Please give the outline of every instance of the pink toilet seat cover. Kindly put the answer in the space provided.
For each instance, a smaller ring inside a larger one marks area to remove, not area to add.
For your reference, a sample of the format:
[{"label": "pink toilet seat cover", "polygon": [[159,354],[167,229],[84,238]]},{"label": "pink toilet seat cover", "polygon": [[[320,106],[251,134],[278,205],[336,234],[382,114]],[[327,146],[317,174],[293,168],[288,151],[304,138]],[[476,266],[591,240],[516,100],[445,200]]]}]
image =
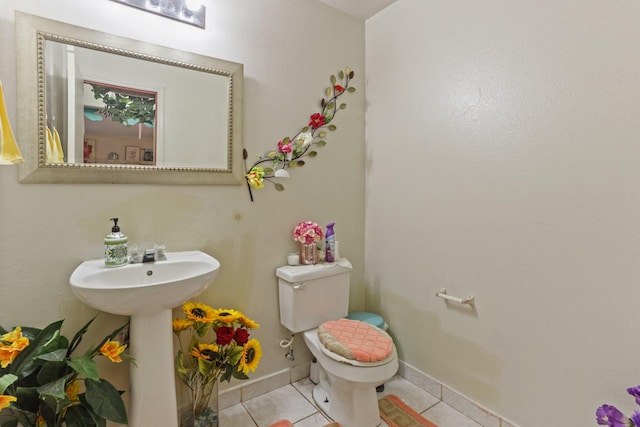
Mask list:
[{"label": "pink toilet seat cover", "polygon": [[319,326],[318,331],[318,338],[322,345],[332,352],[351,360],[356,360],[362,362],[375,362],[385,360],[392,354],[394,345],[390,336],[382,330],[368,323],[362,321],[342,318],[338,320],[328,321]]}]

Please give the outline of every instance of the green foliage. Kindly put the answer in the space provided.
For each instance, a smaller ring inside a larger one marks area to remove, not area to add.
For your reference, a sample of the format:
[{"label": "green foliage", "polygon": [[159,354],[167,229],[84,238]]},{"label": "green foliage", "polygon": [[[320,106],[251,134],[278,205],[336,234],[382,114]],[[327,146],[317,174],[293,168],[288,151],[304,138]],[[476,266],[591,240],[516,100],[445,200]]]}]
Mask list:
[{"label": "green foliage", "polygon": [[[3,333],[0,339],[0,346],[5,350],[14,348],[16,342],[28,341],[13,360],[2,360],[8,363],[6,368],[0,368],[0,393],[18,398],[0,413],[1,427],[15,427],[19,423],[24,426],[36,426],[39,418],[49,427],[106,427],[106,419],[118,423],[127,424],[127,415],[120,393],[107,381],[99,378],[98,369],[93,357],[103,355],[98,349],[123,328],[118,328],[98,346],[77,357],[71,356],[95,317],[77,332],[71,342],[61,334],[62,320],[54,322],[42,329],[27,327],[8,332],[0,326]],[[84,393],[81,386],[77,388],[77,394],[69,392],[77,384],[84,383]]]},{"label": "green foliage", "polygon": [[99,111],[101,114],[127,126],[142,123],[153,126],[155,119],[155,97],[134,95],[111,87],[95,84],[91,84],[95,99],[101,100],[105,107]]}]

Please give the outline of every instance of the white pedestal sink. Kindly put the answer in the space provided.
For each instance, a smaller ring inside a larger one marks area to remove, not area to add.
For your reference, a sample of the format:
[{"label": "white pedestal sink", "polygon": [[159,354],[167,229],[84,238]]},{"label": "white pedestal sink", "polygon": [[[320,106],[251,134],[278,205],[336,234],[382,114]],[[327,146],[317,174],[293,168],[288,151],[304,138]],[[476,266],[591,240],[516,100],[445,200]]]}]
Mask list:
[{"label": "white pedestal sink", "polygon": [[129,411],[129,426],[134,427],[160,426],[165,427],[177,427],[178,421],[175,385],[172,328],[172,309],[203,292],[213,281],[220,267],[220,263],[212,257],[200,251],[166,252],[167,260],[138,264],[129,264],[121,267],[107,268],[103,259],[85,261],[76,268],[69,279],[73,293],[87,305],[108,313],[131,316],[130,333],[130,353],[136,360],[136,366],[131,367],[131,389]]}]

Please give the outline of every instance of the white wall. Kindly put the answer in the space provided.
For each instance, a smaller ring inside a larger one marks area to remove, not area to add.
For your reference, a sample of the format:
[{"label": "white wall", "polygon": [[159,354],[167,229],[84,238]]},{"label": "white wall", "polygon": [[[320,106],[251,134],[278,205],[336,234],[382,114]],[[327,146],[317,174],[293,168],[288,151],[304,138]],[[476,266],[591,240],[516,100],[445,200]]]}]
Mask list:
[{"label": "white wall", "polygon": [[[640,272],[640,74],[640,3],[636,1],[559,0],[516,2],[510,0],[446,1],[401,0],[366,22],[367,119],[366,190],[366,255],[367,309],[379,309],[390,324],[403,360],[495,412],[522,426],[595,426],[595,409],[605,401],[620,406],[629,414],[636,405],[624,389],[640,383],[636,334]],[[433,295],[443,286],[454,296],[476,295],[475,311],[450,305]]]},{"label": "white wall", "polygon": [[[337,131],[327,137],[328,144],[302,168],[293,170],[283,193],[270,186],[254,191],[255,203],[251,203],[245,186],[66,185],[18,184],[16,167],[0,167],[0,324],[7,328],[16,325],[42,326],[65,317],[66,332],[71,335],[95,313],[71,294],[67,279],[80,261],[103,256],[102,238],[110,231],[109,218],[119,215],[122,229],[131,241],[149,247],[156,241],[166,241],[167,251],[201,249],[219,259],[222,267],[214,284],[202,296],[202,301],[216,307],[236,308],[263,325],[254,335],[263,343],[264,358],[252,380],[305,362],[309,357],[302,340],[296,343],[296,364],[287,361],[278,343],[290,335],[279,323],[275,268],[286,263],[286,254],[295,248],[291,234],[298,221],[314,220],[324,224],[335,220],[342,253],[354,262],[352,308],[362,310],[364,302],[363,264],[364,202],[364,24],[313,0],[207,0],[207,24],[204,30],[106,0],[5,0],[0,3],[0,78],[4,85],[10,120],[16,124],[16,89],[14,9],[93,29],[245,64],[244,143],[251,159],[276,145],[277,141],[298,131],[318,108],[330,75],[349,65],[358,73],[353,83],[359,90],[354,95],[344,95],[348,108],[336,117]],[[124,318],[105,315],[96,322],[87,345],[124,322]],[[119,368],[108,374],[126,387],[126,374]],[[18,134],[18,143],[23,147],[36,142],[22,140]]]}]

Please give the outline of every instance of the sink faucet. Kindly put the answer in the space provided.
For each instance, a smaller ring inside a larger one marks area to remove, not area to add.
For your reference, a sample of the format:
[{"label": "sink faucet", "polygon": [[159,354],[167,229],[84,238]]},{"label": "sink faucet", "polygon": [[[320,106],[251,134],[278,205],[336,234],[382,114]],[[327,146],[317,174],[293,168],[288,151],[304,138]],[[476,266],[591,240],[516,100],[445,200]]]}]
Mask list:
[{"label": "sink faucet", "polygon": [[153,249],[148,249],[143,251],[139,246],[134,244],[131,249],[130,259],[129,263],[143,263],[159,261],[163,261],[167,259],[165,253],[165,247],[164,243],[159,244],[155,243]]}]

